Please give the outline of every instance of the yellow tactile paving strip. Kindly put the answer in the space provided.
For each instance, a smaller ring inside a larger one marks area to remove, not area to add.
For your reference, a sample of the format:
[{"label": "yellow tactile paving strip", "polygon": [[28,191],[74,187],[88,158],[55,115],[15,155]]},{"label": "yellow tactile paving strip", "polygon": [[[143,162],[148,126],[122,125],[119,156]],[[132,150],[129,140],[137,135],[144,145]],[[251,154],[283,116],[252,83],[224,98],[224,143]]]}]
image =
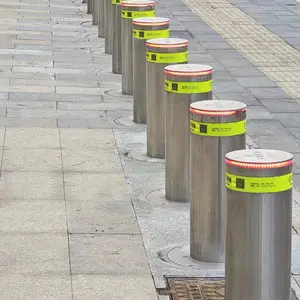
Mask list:
[{"label": "yellow tactile paving strip", "polygon": [[293,48],[282,39],[271,32],[259,23],[226,0],[184,0],[185,4],[191,8],[197,15],[217,32],[230,44],[270,78],[286,91],[289,95],[295,98],[300,98],[300,52]]}]

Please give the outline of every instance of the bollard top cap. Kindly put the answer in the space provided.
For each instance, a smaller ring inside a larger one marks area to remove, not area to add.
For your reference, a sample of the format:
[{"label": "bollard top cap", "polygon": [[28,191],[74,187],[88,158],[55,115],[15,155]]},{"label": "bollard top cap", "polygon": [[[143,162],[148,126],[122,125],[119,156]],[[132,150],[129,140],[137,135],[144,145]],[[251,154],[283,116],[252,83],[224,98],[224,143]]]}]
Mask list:
[{"label": "bollard top cap", "polygon": [[149,0],[123,0],[121,4],[121,6],[130,7],[137,7],[150,6],[148,5],[152,6],[155,6],[155,1]]},{"label": "bollard top cap", "polygon": [[208,75],[212,74],[213,70],[212,66],[199,64],[174,64],[176,65],[172,65],[165,67],[165,74],[169,75],[188,76],[201,76]]},{"label": "bollard top cap", "polygon": [[166,18],[158,17],[144,17],[142,18],[136,18],[132,20],[132,24],[139,25],[147,26],[152,26],[156,25],[157,26],[162,25],[166,25],[170,24],[170,19]]},{"label": "bollard top cap", "polygon": [[244,150],[239,150],[230,152],[225,155],[225,160],[226,164],[241,168],[250,169],[269,169],[280,168],[289,166],[293,164],[293,155],[290,153],[282,151],[265,149],[248,149]]},{"label": "bollard top cap", "polygon": [[146,45],[150,47],[161,48],[170,48],[175,47],[173,48],[180,47],[187,47],[188,45],[188,40],[179,38],[154,38],[156,39],[151,39],[147,40]]},{"label": "bollard top cap", "polygon": [[241,113],[246,112],[247,108],[246,104],[242,102],[225,100],[206,100],[204,101],[198,101],[190,104],[190,113],[197,114],[197,115],[216,116],[228,116],[235,115]]}]

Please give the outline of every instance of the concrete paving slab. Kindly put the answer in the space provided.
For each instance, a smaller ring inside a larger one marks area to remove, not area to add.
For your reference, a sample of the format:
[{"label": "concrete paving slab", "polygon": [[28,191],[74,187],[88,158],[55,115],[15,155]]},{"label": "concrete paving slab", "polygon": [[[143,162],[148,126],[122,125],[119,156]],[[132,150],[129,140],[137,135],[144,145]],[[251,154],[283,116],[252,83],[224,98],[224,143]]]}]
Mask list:
[{"label": "concrete paving slab", "polygon": [[71,285],[71,281],[69,276],[54,275],[52,276],[38,274],[28,275],[6,274],[1,276],[0,277],[1,298],[9,300],[31,300],[37,298],[41,300],[72,300]]},{"label": "concrete paving slab", "polygon": [[87,275],[91,274],[96,275],[131,275],[135,276],[140,275],[150,275],[144,247],[141,236],[137,235],[98,235],[72,234],[70,237],[70,250],[72,274],[76,275],[77,274]]},{"label": "concrete paving slab", "polygon": [[20,274],[21,275],[32,275],[36,274],[45,275],[60,275],[65,276],[69,275],[70,270],[68,245],[66,237],[66,233],[56,233],[52,234],[48,233],[31,234],[33,233],[21,234],[1,233],[1,241],[2,239],[1,250],[0,265],[1,274],[14,275]]},{"label": "concrete paving slab", "polygon": [[73,289],[73,300],[98,300],[99,298],[107,300],[123,299],[126,300],[157,300],[156,290],[153,287],[153,281],[151,276],[130,276],[122,275],[118,276],[102,275],[75,275],[72,277]]}]

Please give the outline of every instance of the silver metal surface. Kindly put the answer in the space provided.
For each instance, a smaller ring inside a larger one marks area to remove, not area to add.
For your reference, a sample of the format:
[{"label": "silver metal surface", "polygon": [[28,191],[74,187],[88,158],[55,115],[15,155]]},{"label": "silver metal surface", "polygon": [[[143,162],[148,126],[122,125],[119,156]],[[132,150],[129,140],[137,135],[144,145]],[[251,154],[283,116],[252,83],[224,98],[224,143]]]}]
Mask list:
[{"label": "silver metal surface", "polygon": [[147,18],[143,18],[133,19],[133,31],[134,35],[133,42],[133,121],[137,123],[146,124],[146,41],[150,38],[156,37],[159,38],[169,38],[169,26],[170,20],[166,18],[154,17],[149,17]]},{"label": "silver metal surface", "polygon": [[[226,224],[225,219],[226,213],[225,209],[226,205],[225,198],[226,193],[225,182],[225,154],[231,151],[245,149],[246,145],[246,133],[230,136],[204,136],[190,133],[190,187],[191,205],[190,220],[191,224],[190,231],[190,256],[195,260],[207,262],[225,262],[225,230]],[[236,101],[214,100],[195,102],[190,105],[190,119],[196,121],[203,123],[215,124],[234,123],[242,121],[246,119],[246,104]],[[225,112],[236,112],[229,115],[221,115]],[[204,114],[199,113],[200,110]]]},{"label": "silver metal surface", "polygon": [[87,0],[87,12],[88,14],[92,14],[92,1],[94,0]]},{"label": "silver metal surface", "polygon": [[[175,60],[172,62],[146,62],[146,103],[147,125],[147,155],[156,158],[165,158],[165,121],[166,115],[165,108],[166,104],[165,81],[165,77],[164,70],[166,66],[179,63]],[[152,39],[147,41],[146,52],[167,54],[170,53],[185,53],[188,49],[188,41],[184,39],[172,38],[161,38],[157,39]],[[187,59],[185,63],[187,63]]]},{"label": "silver metal surface", "polygon": [[[226,292],[226,299],[235,300],[264,300],[268,299],[277,300],[289,300],[291,296],[291,250],[292,216],[292,186],[291,188],[281,192],[255,193],[236,191],[228,188],[226,193],[227,199],[226,256],[225,266],[226,272],[225,288]],[[275,165],[271,169],[261,164],[276,164],[292,160],[292,155],[286,152],[271,150],[242,150],[228,153],[225,158],[230,161],[226,165],[226,171],[237,176],[254,177],[273,177],[285,175],[292,172],[292,165],[280,167]],[[230,165],[230,162],[252,164],[251,168]],[[239,179],[238,183],[240,188],[242,183]],[[253,164],[261,166],[255,168]]]},{"label": "silver metal surface", "polygon": [[122,94],[133,95],[133,36],[132,19],[134,18],[147,16],[147,14],[151,17],[151,11],[154,17],[154,8],[155,2],[150,0],[131,0],[129,1],[123,1],[121,5],[121,13],[122,17],[121,24],[121,41],[122,59],[121,57],[122,65]]},{"label": "silver metal surface", "polygon": [[82,3],[87,3],[87,0],[83,0]]},{"label": "silver metal surface", "polygon": [[[188,202],[190,199],[190,176],[189,172],[190,156],[190,136],[189,132],[190,122],[189,112],[191,103],[205,99],[203,93],[185,93],[179,91],[177,92],[166,92],[165,137],[165,188],[166,198],[171,201],[182,202]],[[212,67],[207,65],[200,65],[189,64],[185,65],[179,65],[167,66],[165,69],[165,77],[166,81],[175,82],[203,82],[211,79]],[[206,100],[210,100],[208,96],[212,93],[205,93]],[[198,75],[208,71],[210,75]],[[173,75],[166,73],[171,71]]]},{"label": "silver metal surface", "polygon": [[120,5],[121,0],[113,0],[112,5],[112,15],[113,31],[113,35],[112,56],[112,72],[116,74],[121,74],[122,72],[122,68],[121,55],[122,57],[121,48],[121,3]]},{"label": "silver metal surface", "polygon": [[105,23],[104,12],[105,12],[104,9],[105,9],[104,4],[105,0],[95,0],[98,1],[98,37],[103,38],[105,38],[105,34],[104,21]]},{"label": "silver metal surface", "polygon": [[98,25],[99,23],[99,1],[101,0],[93,0],[93,6],[92,19],[93,25]]},{"label": "silver metal surface", "polygon": [[104,19],[105,23],[104,27],[105,33],[105,53],[110,54],[112,54],[113,35],[112,13],[112,1],[110,0],[104,0],[105,15]]}]

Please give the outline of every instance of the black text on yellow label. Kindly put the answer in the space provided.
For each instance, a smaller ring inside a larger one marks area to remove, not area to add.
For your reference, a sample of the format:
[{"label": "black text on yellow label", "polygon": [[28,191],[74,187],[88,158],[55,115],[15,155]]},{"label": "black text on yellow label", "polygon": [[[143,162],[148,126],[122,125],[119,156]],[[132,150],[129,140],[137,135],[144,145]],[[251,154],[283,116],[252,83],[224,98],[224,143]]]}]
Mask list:
[{"label": "black text on yellow label", "polygon": [[286,191],[292,189],[293,185],[293,178],[292,173],[280,176],[272,177],[251,177],[239,176],[228,173],[226,173],[226,187],[231,190],[240,192],[251,193],[273,193]]},{"label": "black text on yellow label", "polygon": [[169,63],[183,63],[188,61],[188,51],[184,52],[174,53],[161,53],[147,52],[146,55],[146,60],[149,62],[166,64]]},{"label": "black text on yellow label", "polygon": [[169,29],[166,29],[162,30],[133,30],[133,34],[134,38],[139,39],[148,40],[146,39],[159,38],[168,38],[170,35],[170,31]]},{"label": "black text on yellow label", "polygon": [[167,92],[183,94],[195,94],[211,92],[212,90],[212,80],[205,81],[201,82],[176,82],[165,80],[165,89]]},{"label": "black text on yellow label", "polygon": [[144,17],[153,17],[155,16],[155,12],[154,10],[148,11],[132,11],[122,10],[121,14],[122,18],[129,19],[139,18]]},{"label": "black text on yellow label", "polygon": [[215,137],[235,136],[240,135],[246,133],[246,120],[230,123],[206,123],[193,120],[190,120],[190,127],[191,133],[197,135]]}]

